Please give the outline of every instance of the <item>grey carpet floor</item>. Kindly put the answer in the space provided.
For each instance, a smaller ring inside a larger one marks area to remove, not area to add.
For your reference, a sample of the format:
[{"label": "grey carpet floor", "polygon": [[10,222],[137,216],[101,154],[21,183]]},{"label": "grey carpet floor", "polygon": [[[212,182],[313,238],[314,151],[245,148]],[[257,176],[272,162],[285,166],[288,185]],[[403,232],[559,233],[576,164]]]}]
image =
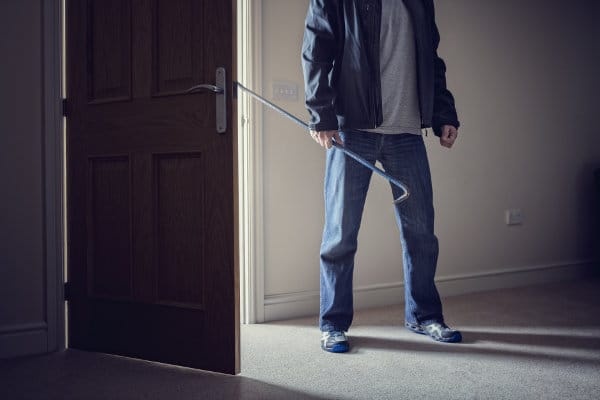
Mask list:
[{"label": "grey carpet floor", "polygon": [[26,357],[14,360],[0,360],[0,400],[282,400],[322,400],[316,397],[294,390],[245,377],[226,375],[111,355],[69,349],[64,351],[42,356]]},{"label": "grey carpet floor", "polygon": [[350,334],[352,351],[346,354],[329,354],[320,350],[315,317],[242,327],[242,375],[234,377],[116,356],[72,350],[40,356],[0,361],[0,399],[44,400],[49,399],[166,399],[170,400],[205,399],[291,400],[360,399],[600,399],[600,281],[594,280],[497,291],[453,297],[444,300],[446,320],[463,331],[464,344],[440,344],[402,328],[403,312],[401,307],[389,307],[357,312]]},{"label": "grey carpet floor", "polygon": [[402,328],[404,315],[402,307],[396,306],[357,312],[349,333],[352,349],[348,354],[330,354],[319,349],[319,335],[316,318],[309,318],[242,327],[242,364],[243,376],[329,399],[600,399],[600,280],[591,280],[568,283],[509,289],[452,297],[444,300],[444,312],[448,324],[461,330],[465,340],[460,344],[442,344]]}]

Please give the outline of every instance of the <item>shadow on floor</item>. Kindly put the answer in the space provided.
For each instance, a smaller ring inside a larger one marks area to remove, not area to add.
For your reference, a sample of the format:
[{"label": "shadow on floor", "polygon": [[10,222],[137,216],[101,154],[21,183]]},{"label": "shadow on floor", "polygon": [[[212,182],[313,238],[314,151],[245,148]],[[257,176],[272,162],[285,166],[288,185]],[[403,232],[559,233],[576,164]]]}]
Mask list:
[{"label": "shadow on floor", "polygon": [[[407,341],[368,336],[351,336],[352,353],[359,353],[365,349],[380,349],[392,351],[413,352],[445,353],[460,354],[467,356],[479,355],[517,358],[525,360],[576,362],[600,366],[600,337],[576,337],[564,335],[550,334],[546,335],[542,334],[508,333],[488,332],[468,329],[470,330],[462,330],[464,342],[455,344],[437,343],[424,336],[422,341]],[[482,344],[499,345],[513,345],[511,349],[471,346],[475,344]],[[514,345],[522,346],[522,350],[514,348]],[[572,351],[580,351],[578,355]],[[548,349],[554,349],[550,353]],[[586,352],[584,357],[582,350]]]},{"label": "shadow on floor", "polygon": [[463,329],[462,332],[466,338],[465,343],[475,343],[484,341],[511,344],[536,346],[578,350],[600,350],[600,337],[587,335],[568,335],[552,333],[544,334],[534,333],[489,332],[468,328],[470,329]]},{"label": "shadow on floor", "polygon": [[156,399],[183,400],[191,399],[272,400],[325,400],[319,397],[241,376],[232,376],[104,354],[71,350],[46,355],[9,360],[0,360],[0,399],[48,400],[53,399],[67,400],[72,399],[100,400],[111,399],[152,400]]}]

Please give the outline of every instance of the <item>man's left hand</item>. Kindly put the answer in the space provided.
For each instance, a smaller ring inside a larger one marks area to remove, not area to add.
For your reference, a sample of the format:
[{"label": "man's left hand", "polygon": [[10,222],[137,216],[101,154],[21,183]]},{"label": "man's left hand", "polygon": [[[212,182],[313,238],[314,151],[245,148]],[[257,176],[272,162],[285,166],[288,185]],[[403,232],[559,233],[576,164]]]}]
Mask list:
[{"label": "man's left hand", "polygon": [[441,129],[440,144],[445,147],[450,148],[451,148],[455,141],[457,137],[458,133],[457,128],[451,125],[443,125]]}]

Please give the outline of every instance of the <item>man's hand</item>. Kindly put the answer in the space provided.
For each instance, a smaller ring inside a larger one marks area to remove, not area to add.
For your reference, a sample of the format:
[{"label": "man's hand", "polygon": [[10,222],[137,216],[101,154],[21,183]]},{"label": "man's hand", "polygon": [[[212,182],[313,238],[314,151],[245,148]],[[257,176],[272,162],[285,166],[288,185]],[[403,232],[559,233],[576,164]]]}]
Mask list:
[{"label": "man's hand", "polygon": [[312,138],[318,143],[322,146],[329,149],[333,146],[332,142],[332,138],[341,145],[343,145],[343,142],[337,130],[319,131],[315,131],[311,130],[310,133]]},{"label": "man's hand", "polygon": [[455,141],[457,137],[458,133],[457,128],[451,125],[444,125],[441,130],[440,143],[443,147],[451,148]]}]

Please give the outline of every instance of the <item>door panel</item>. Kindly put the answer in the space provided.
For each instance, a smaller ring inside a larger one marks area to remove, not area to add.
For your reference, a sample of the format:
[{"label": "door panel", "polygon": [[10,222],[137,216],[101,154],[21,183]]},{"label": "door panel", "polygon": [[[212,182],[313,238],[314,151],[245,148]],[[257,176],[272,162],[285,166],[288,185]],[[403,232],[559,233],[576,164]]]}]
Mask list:
[{"label": "door panel", "polygon": [[128,299],[132,298],[131,288],[132,284],[131,267],[130,225],[129,160],[127,156],[117,156],[115,157],[90,157],[88,164],[89,174],[88,213],[88,267],[89,271],[88,290],[90,296]]},{"label": "door panel", "polygon": [[158,268],[158,281],[161,283],[158,288],[157,299],[162,304],[179,303],[202,309],[204,305],[203,297],[204,291],[204,251],[205,233],[203,227],[205,220],[204,182],[197,182],[196,177],[201,176],[204,169],[202,153],[189,153],[187,154],[161,155],[154,158],[154,166],[156,173],[157,213],[157,241],[156,245]]},{"label": "door panel", "polygon": [[[233,76],[233,2],[212,0],[67,0],[67,78],[68,112],[67,122],[68,192],[68,279],[71,284],[69,307],[69,341],[71,347],[112,353],[235,374],[239,368],[237,273],[234,251],[235,218],[234,213],[234,137],[231,101],[227,104],[228,128],[222,135],[216,132],[215,93],[186,94],[186,88],[199,83],[215,84],[216,67],[223,67]],[[228,99],[232,99],[231,75],[225,89]]]},{"label": "door panel", "polygon": [[200,2],[189,0],[157,0],[157,6],[154,16],[157,29],[153,45],[156,50],[153,55],[153,61],[157,67],[155,71],[155,86],[154,95],[164,95],[183,91],[200,81],[203,72],[203,60],[202,47],[192,44],[206,40],[203,30],[205,16]]},{"label": "door panel", "polygon": [[131,2],[119,0],[89,0],[89,6],[86,16],[81,16],[88,19],[88,29],[85,33],[88,40],[87,47],[88,69],[88,94],[90,102],[107,102],[119,100],[127,100],[131,98],[131,37],[132,27]]}]

